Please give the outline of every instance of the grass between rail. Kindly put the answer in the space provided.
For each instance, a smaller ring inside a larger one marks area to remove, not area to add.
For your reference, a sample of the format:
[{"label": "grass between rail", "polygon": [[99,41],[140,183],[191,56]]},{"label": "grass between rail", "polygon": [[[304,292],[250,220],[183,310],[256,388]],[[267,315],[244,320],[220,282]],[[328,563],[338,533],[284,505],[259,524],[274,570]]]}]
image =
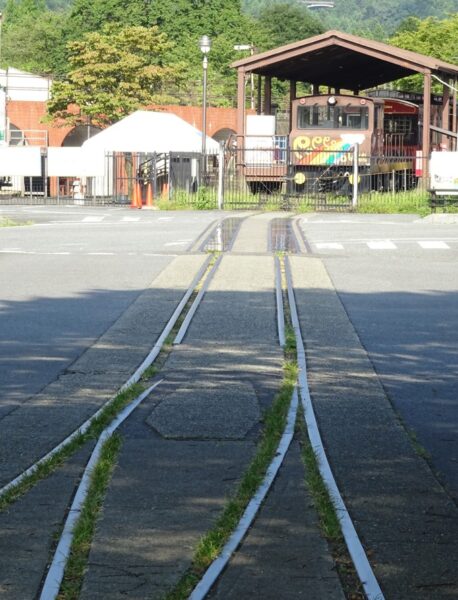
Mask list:
[{"label": "grass between rail", "polygon": [[328,542],[331,554],[335,563],[345,596],[349,600],[362,600],[366,597],[345,543],[338,518],[326,487],[320,473],[316,456],[310,443],[305,425],[302,407],[300,406],[296,426],[296,432],[299,438],[302,450],[302,458],[305,468],[305,480],[318,515],[319,523],[321,529]]},{"label": "grass between rail", "polygon": [[136,383],[117,395],[91,424],[87,431],[83,434],[79,434],[70,442],[58,452],[38,466],[35,471],[28,476],[21,482],[5,493],[0,499],[0,511],[4,510],[41,480],[49,476],[88,441],[98,439],[100,434],[122,409],[135,399],[140,394],[146,389],[146,385],[140,383]]},{"label": "grass between rail", "polygon": [[64,577],[58,597],[59,600],[77,600],[81,589],[85,569],[94,533],[97,517],[102,507],[105,495],[122,443],[121,436],[115,433],[105,443],[102,448],[100,458],[92,474],[89,490],[79,518],[75,528],[70,557],[66,568]]},{"label": "grass between rail", "polygon": [[8,218],[2,217],[0,219],[0,227],[15,227],[32,225],[34,223],[31,221],[25,221],[20,222]]},{"label": "grass between rail", "polygon": [[237,489],[224,508],[213,529],[202,538],[195,552],[191,566],[174,588],[164,597],[168,600],[179,600],[187,598],[207,568],[218,555],[237,525],[247,505],[262,482],[268,467],[276,453],[279,441],[283,433],[289,406],[297,377],[297,365],[291,361],[285,361],[283,381],[270,409],[265,412],[263,419],[264,428],[254,458],[245,472]]}]

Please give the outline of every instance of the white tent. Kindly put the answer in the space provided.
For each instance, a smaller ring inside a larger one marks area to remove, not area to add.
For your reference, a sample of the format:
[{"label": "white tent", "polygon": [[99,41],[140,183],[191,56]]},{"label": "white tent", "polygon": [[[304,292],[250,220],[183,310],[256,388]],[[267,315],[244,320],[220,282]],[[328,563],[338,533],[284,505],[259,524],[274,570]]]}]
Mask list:
[{"label": "white tent", "polygon": [[[202,152],[202,133],[179,117],[171,113],[146,111],[137,111],[97,134],[83,144],[82,150],[110,152],[155,152],[159,153],[178,152]],[[206,143],[207,153],[217,153],[219,147],[216,141],[207,136]]]}]

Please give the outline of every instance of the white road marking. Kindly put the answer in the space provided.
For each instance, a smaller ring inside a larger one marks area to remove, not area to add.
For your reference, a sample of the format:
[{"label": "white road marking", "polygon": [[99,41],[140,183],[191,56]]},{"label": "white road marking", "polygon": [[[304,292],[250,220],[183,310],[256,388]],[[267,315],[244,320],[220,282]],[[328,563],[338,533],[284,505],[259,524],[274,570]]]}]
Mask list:
[{"label": "white road marking", "polygon": [[449,245],[442,241],[418,241],[419,246],[424,249],[450,249]]},{"label": "white road marking", "polygon": [[9,254],[33,255],[44,255],[49,256],[60,255],[67,256],[71,254],[70,252],[44,252],[34,251],[14,250],[0,249],[0,253]]},{"label": "white road marking", "polygon": [[162,217],[158,218],[158,221],[170,221],[174,219],[174,217]]},{"label": "white road marking", "polygon": [[344,248],[343,244],[333,242],[329,242],[327,243],[316,243],[316,247],[317,249],[330,250],[343,250]]},{"label": "white road marking", "polygon": [[105,216],[89,216],[82,219],[82,222],[88,223],[92,222],[97,223],[95,222],[100,222],[104,220]]},{"label": "white road marking", "polygon": [[397,247],[394,243],[389,240],[384,240],[386,241],[371,241],[367,242],[367,245],[370,249],[375,250],[393,250],[397,249]]},{"label": "white road marking", "polygon": [[127,217],[127,216],[122,218],[122,222],[138,222],[140,219],[140,217]]},{"label": "white road marking", "polygon": [[114,253],[112,252],[88,252],[87,255],[92,256],[114,256]]},{"label": "white road marking", "polygon": [[168,247],[171,246],[179,246],[187,244],[193,240],[181,240],[181,241],[165,243],[164,246]]}]

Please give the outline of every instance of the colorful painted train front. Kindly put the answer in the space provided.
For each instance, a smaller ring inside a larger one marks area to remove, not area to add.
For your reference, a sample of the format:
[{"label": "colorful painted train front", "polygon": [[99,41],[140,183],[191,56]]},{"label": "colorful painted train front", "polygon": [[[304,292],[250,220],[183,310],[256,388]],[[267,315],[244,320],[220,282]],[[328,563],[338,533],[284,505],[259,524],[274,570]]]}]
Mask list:
[{"label": "colorful painted train front", "polygon": [[[413,164],[412,158],[417,147],[417,136],[415,132],[407,131],[397,134],[393,134],[400,124],[397,120],[399,116],[393,111],[385,113],[385,99],[377,98],[337,94],[325,94],[302,97],[295,100],[292,105],[292,124],[289,141],[291,150],[291,162],[294,168],[294,183],[299,186],[318,178],[322,183],[329,179],[335,183],[338,175],[338,186],[350,180],[354,156],[353,149],[357,143],[359,156],[358,163],[362,174],[366,174],[365,187],[386,187],[386,181],[381,184],[372,177],[368,178],[372,175],[396,171],[411,172]],[[403,116],[402,127],[407,125]]]}]

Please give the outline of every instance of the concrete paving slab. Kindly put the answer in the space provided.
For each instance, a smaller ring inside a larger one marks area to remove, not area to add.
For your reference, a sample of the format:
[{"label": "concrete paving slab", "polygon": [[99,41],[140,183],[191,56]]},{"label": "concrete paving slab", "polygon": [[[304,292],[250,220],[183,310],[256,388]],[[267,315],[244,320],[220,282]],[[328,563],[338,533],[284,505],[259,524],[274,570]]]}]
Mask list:
[{"label": "concrete paving slab", "polygon": [[249,531],[246,538],[209,595],[210,599],[226,600],[230,598],[245,599],[260,598],[268,600],[310,598],[333,600],[343,600],[344,596],[338,576],[326,542],[320,533],[315,510],[304,482],[304,466],[301,460],[298,442],[293,441],[277,478],[255,522]]},{"label": "concrete paving slab", "polygon": [[[245,344],[251,345],[257,343],[274,342],[276,333],[275,277],[273,256],[244,256],[224,255],[220,265],[205,295],[205,299],[194,317],[184,341],[192,336],[193,342],[217,343],[222,342],[227,343],[231,341],[238,344],[243,340],[242,349]],[[247,219],[246,224],[251,223],[252,219]]]},{"label": "concrete paving slab", "polygon": [[[174,348],[161,373],[165,379],[148,400],[123,426],[121,432],[125,441],[109,491],[92,549],[81,598],[87,600],[130,598],[161,598],[179,579],[189,565],[199,540],[214,523],[252,456],[260,426],[260,411],[270,404],[282,378],[282,353],[276,340],[273,256],[225,257],[200,306],[183,344]],[[164,439],[154,427],[176,438],[196,435],[213,440]],[[230,304],[225,291],[230,291]],[[262,319],[258,314],[261,306]]]},{"label": "concrete paving slab", "polygon": [[97,527],[97,534],[90,553],[88,568],[80,600],[114,600],[127,597],[132,600],[162,598],[165,592],[174,585],[189,566],[193,552],[202,535],[214,524],[227,498],[254,451],[254,444],[250,441],[167,441],[161,439],[143,422],[150,408],[146,405],[123,432],[124,441],[120,460],[113,477],[104,507],[103,516]]},{"label": "concrete paving slab", "polygon": [[266,213],[255,215],[244,220],[237,235],[232,247],[232,252],[245,254],[256,253],[265,253],[269,251],[269,242],[270,224],[273,219],[286,216],[284,212]]},{"label": "concrete paving slab", "polygon": [[[380,383],[369,359],[344,309],[320,260],[308,257],[292,257],[291,262],[302,333],[307,352],[309,384],[324,443],[337,481],[361,539],[369,554],[376,576],[387,598],[415,599],[420,598],[450,598],[458,594],[458,509],[436,479],[427,464],[414,450]],[[435,586],[425,594],[425,571],[418,565],[428,565],[428,570],[435,578],[426,577]]]},{"label": "concrete paving slab", "polygon": [[[160,402],[150,415],[147,422],[163,437],[169,439],[243,439],[251,428],[260,420],[261,414],[253,385],[241,382],[233,382],[228,388],[222,389],[216,385],[197,385],[193,382],[185,388],[178,388],[172,395]],[[205,413],[205,420],[201,417]]]},{"label": "concrete paving slab", "polygon": [[118,391],[151,349],[184,293],[207,257],[203,255],[178,256],[152,283],[150,288],[141,294],[117,322],[55,381],[38,394],[9,414],[0,421],[0,486],[8,482],[66,437]]},{"label": "concrete paving slab", "polygon": [[55,538],[64,521],[68,505],[73,495],[75,483],[80,477],[94,445],[88,444],[51,476],[40,482],[29,492],[8,509],[0,513],[0,597],[4,600],[21,600],[36,598],[50,555]]}]

